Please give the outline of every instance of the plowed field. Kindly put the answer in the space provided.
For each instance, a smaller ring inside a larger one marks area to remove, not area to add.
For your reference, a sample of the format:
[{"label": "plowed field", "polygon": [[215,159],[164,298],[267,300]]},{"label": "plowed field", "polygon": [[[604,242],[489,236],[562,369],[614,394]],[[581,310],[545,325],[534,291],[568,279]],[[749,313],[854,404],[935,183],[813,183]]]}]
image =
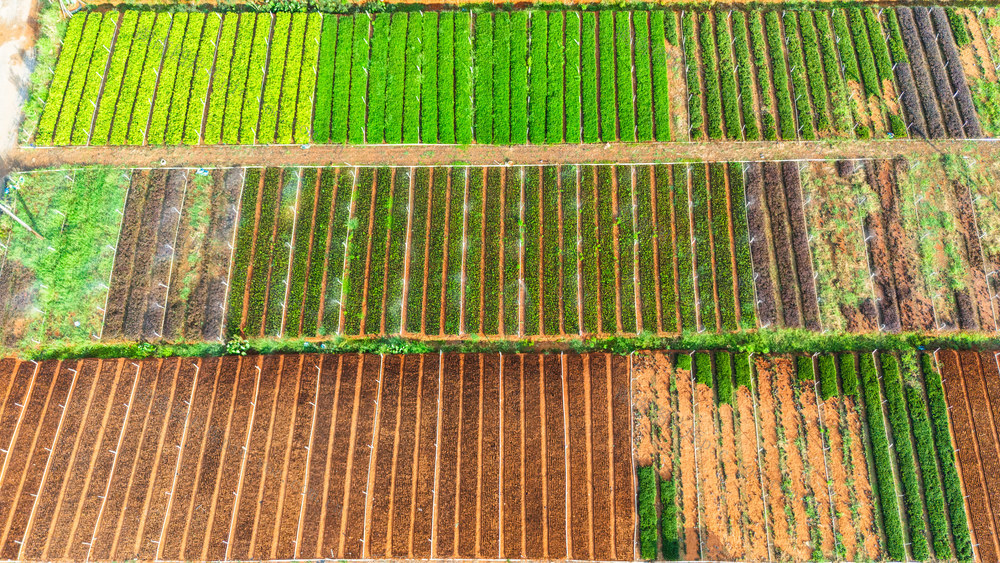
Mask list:
[{"label": "plowed field", "polygon": [[978,353],[970,351],[957,352],[948,350],[938,352],[937,357],[941,371],[953,438],[957,447],[956,454],[977,557],[980,561],[995,562],[1000,558],[997,533],[1000,514],[1000,461],[997,423],[1000,419],[1000,378],[997,361],[993,352]]},{"label": "plowed field", "polygon": [[632,560],[635,514],[629,426],[629,363],[625,357],[602,355],[432,355],[308,355],[229,357],[218,359],[106,360],[26,362],[0,360],[0,441],[4,447],[0,475],[0,548],[5,559],[75,559],[218,560],[316,558],[552,558]]}]

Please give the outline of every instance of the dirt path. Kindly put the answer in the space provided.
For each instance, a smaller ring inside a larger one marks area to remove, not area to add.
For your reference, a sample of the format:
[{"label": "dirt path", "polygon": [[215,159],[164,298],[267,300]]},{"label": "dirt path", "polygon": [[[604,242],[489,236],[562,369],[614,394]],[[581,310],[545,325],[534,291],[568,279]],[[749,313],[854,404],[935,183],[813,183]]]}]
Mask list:
[{"label": "dirt path", "polygon": [[161,161],[170,166],[230,166],[249,165],[286,166],[342,163],[357,166],[379,165],[392,166],[444,165],[459,162],[477,165],[607,162],[637,163],[696,159],[733,161],[807,159],[925,157],[941,152],[987,158],[1000,156],[1000,145],[989,140],[940,139],[932,142],[899,139],[890,141],[725,141],[678,143],[664,143],[494,146],[490,145],[403,145],[367,146],[361,145],[269,146],[87,147],[15,148],[10,151],[8,161],[11,167],[24,170],[56,166],[88,165],[98,162],[111,166],[134,167],[159,166]]}]

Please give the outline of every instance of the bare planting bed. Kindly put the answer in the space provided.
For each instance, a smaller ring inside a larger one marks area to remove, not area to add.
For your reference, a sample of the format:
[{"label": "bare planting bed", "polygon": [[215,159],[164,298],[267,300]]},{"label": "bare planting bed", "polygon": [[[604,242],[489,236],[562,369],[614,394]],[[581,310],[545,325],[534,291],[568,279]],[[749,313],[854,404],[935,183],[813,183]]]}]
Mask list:
[{"label": "bare planting bed", "polygon": [[0,547],[6,559],[70,559],[223,560],[314,558],[526,558],[632,560],[635,513],[629,425],[629,359],[610,355],[432,355],[396,356],[358,355],[224,357],[220,359],[0,362],[3,471],[0,475]]}]

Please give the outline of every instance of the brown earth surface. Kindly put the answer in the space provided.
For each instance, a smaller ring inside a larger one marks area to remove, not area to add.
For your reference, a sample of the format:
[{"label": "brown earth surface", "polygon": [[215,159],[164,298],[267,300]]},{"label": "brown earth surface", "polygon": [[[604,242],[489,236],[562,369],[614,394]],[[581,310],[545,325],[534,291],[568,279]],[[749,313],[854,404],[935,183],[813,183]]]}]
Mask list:
[{"label": "brown earth surface", "polygon": [[[0,432],[5,454],[0,480],[4,556],[10,559],[189,559],[419,557],[459,554],[495,558],[499,548],[519,556],[522,545],[535,558],[590,558],[590,551],[576,539],[582,531],[606,559],[631,560],[635,516],[630,437],[629,359],[625,356],[531,355],[428,355],[396,356],[353,355],[255,356],[212,359],[22,361],[0,359],[0,415],[6,423]],[[604,496],[596,510],[580,513],[578,500],[596,492]],[[569,461],[566,443],[583,454]],[[589,451],[603,456],[591,463]]]},{"label": "brown earth surface", "polygon": [[219,146],[129,147],[17,148],[10,153],[11,168],[24,170],[65,165],[91,165],[97,163],[120,167],[271,166],[318,165],[355,165],[412,166],[460,163],[475,165],[504,164],[573,164],[585,162],[652,162],[692,160],[729,161],[861,158],[928,157],[941,152],[987,159],[1000,157],[1000,145],[989,141],[943,139],[931,141],[916,140],[834,141],[714,141],[710,142],[577,144],[500,146],[496,145],[393,145]]}]

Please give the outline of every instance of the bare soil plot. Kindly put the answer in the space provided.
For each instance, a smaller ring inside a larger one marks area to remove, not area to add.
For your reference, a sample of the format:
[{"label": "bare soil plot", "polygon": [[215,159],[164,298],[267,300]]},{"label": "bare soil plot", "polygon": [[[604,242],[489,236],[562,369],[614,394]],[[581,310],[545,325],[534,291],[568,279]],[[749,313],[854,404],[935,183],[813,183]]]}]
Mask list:
[{"label": "bare soil plot", "polygon": [[[632,560],[635,517],[630,430],[629,360],[625,357],[604,355],[433,355],[393,356],[267,356],[131,361],[0,362],[0,393],[23,404],[13,421],[0,487],[3,506],[2,545],[6,557],[58,560],[89,558],[205,559],[448,556],[491,557],[522,548],[540,558],[589,558],[592,541],[604,559]],[[576,444],[574,434],[584,439],[582,450],[566,446]],[[590,498],[602,498],[591,514]]]},{"label": "bare soil plot", "polygon": [[[947,350],[937,353],[949,411],[951,432],[957,448],[956,457],[960,471],[966,506],[978,558],[984,561],[997,561],[1000,550],[997,545],[997,531],[1000,527],[997,517],[1000,512],[999,493],[1000,481],[997,477],[1000,462],[995,413],[996,398],[987,392],[991,384],[996,385],[994,369],[983,369],[978,355],[973,352],[958,352]],[[997,362],[987,354],[983,360]],[[986,374],[994,381],[983,379]]]}]

